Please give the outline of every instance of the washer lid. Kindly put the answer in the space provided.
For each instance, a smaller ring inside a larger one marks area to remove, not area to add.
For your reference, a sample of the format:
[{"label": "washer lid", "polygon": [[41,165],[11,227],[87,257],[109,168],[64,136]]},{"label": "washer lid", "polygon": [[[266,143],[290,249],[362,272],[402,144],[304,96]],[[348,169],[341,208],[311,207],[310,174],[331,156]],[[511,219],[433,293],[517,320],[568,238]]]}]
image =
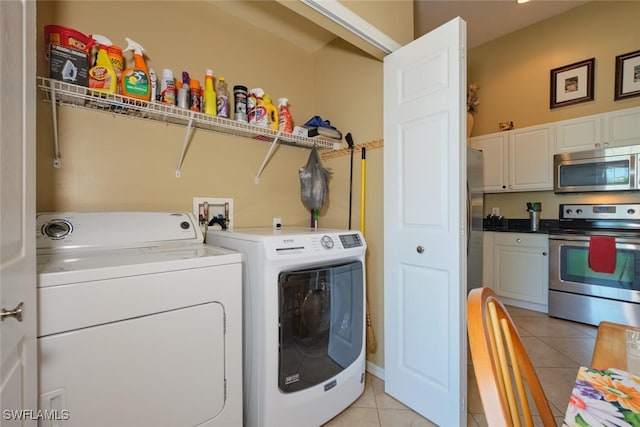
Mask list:
[{"label": "washer lid", "polygon": [[143,275],[189,269],[210,267],[228,264],[241,263],[241,255],[237,252],[202,244],[196,244],[177,247],[167,246],[130,248],[111,250],[84,250],[38,254],[37,259],[38,287],[43,287],[82,282],[111,279],[121,277]]}]

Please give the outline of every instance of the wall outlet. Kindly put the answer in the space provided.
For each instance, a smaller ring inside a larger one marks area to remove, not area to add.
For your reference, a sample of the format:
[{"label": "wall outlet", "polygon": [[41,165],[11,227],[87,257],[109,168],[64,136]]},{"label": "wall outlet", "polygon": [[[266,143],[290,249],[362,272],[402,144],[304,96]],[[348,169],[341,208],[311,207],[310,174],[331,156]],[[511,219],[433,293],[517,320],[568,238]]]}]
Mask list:
[{"label": "wall outlet", "polygon": [[282,229],[282,222],[281,218],[277,217],[274,217],[273,220],[273,228],[274,230],[278,230]]},{"label": "wall outlet", "polygon": [[[227,229],[233,229],[234,224],[233,221],[233,198],[224,198],[202,197],[193,197],[193,213],[196,218],[201,224],[201,228],[206,229],[204,223],[208,224],[210,220],[221,215],[224,217],[225,213],[225,206],[228,202],[228,218]],[[204,219],[204,203],[208,202],[208,217]],[[215,224],[210,227],[212,229],[221,229],[221,225]]]},{"label": "wall outlet", "polygon": [[500,208],[498,207],[492,207],[491,211],[491,215],[494,216],[500,216]]}]

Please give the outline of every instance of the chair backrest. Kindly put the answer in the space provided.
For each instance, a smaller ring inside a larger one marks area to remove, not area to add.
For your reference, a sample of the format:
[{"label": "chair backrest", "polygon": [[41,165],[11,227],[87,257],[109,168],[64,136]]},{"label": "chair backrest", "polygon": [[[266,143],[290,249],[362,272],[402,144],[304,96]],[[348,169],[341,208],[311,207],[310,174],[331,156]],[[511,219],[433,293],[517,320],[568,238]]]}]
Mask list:
[{"label": "chair backrest", "polygon": [[492,427],[510,426],[533,426],[531,403],[527,398],[527,389],[545,426],[556,426],[555,420],[534,368],[521,341],[520,336],[507,310],[490,288],[475,288],[468,294],[467,321],[470,349],[479,391],[488,425]]},{"label": "chair backrest", "polygon": [[595,368],[607,369],[608,368],[616,368],[636,374],[640,374],[635,366],[628,366],[627,342],[627,338],[626,334],[627,330],[636,332],[640,332],[640,327],[609,322],[603,320],[599,325],[592,358],[591,366]]}]

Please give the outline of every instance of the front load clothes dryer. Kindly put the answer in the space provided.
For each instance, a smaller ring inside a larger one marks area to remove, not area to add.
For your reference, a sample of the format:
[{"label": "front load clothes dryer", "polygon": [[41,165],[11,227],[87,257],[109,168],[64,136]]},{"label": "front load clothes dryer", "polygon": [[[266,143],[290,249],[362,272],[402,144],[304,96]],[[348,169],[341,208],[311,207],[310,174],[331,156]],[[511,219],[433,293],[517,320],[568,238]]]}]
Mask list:
[{"label": "front load clothes dryer", "polygon": [[229,231],[208,231],[205,243],[241,252],[244,258],[243,276],[244,318],[244,421],[246,427],[317,427],[330,420],[356,400],[364,391],[365,359],[365,242],[361,233],[356,231],[331,230],[246,228]]},{"label": "front load clothes dryer", "polygon": [[38,299],[39,410],[56,418],[40,422],[41,426],[98,427],[226,427],[242,425],[242,310],[241,257],[239,253],[204,245],[202,233],[193,215],[185,213],[141,212],[106,212],[102,213],[50,213],[37,215],[36,239],[37,243]]}]

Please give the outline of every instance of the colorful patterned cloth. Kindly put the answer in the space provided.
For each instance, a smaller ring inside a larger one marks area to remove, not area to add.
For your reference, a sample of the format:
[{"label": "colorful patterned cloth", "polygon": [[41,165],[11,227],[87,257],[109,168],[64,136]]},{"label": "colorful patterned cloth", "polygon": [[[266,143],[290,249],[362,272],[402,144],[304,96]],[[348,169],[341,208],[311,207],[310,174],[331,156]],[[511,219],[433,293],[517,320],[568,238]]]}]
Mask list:
[{"label": "colorful patterned cloth", "polygon": [[602,426],[613,427],[640,427],[640,377],[625,371],[612,368],[603,370],[581,367],[578,374],[569,402],[564,421],[563,427],[598,427]]}]

